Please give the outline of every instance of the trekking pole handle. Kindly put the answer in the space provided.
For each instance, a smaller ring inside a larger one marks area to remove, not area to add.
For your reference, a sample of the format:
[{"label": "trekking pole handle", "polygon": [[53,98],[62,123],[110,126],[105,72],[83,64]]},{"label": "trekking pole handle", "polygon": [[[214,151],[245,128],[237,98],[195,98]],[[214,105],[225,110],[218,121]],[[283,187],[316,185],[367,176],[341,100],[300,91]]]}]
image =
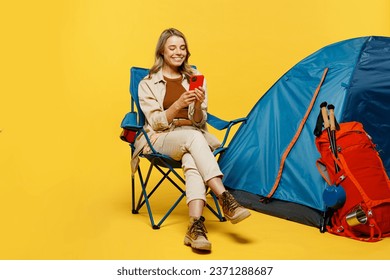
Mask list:
[{"label": "trekking pole handle", "polygon": [[326,107],[327,103],[326,102],[322,102],[320,106],[321,110],[322,118],[323,116],[324,128],[326,129],[330,127],[330,123],[329,122],[327,109]]},{"label": "trekking pole handle", "polygon": [[334,105],[330,104],[328,106],[329,111],[330,127],[331,130],[334,131],[336,130],[335,118],[334,111]]}]

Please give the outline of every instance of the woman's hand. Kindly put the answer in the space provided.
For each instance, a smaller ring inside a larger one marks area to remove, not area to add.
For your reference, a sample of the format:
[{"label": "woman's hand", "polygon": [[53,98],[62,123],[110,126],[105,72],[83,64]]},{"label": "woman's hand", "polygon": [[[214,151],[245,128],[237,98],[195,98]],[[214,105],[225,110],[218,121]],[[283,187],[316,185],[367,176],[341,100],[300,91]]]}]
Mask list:
[{"label": "woman's hand", "polygon": [[179,109],[185,108],[189,106],[192,102],[195,102],[195,106],[199,108],[200,108],[200,104],[204,101],[205,97],[205,91],[202,87],[197,88],[197,89],[184,92],[176,102],[177,105]]},{"label": "woman's hand", "polygon": [[194,115],[194,119],[196,122],[200,122],[202,120],[203,116],[202,112],[201,107],[202,102],[205,100],[205,92],[204,88],[200,87],[196,89],[184,92],[172,105],[166,112],[167,119],[169,123],[173,121],[173,120],[177,114],[181,109],[186,108],[192,103],[195,102],[194,106],[195,110]]},{"label": "woman's hand", "polygon": [[195,109],[193,118],[195,122],[199,122],[203,119],[203,115],[201,105],[202,103],[205,99],[205,92],[204,88],[200,87],[199,87],[194,90],[194,93],[196,97],[194,109]]},{"label": "woman's hand", "polygon": [[194,90],[194,91],[196,99],[195,102],[195,108],[196,108],[200,109],[201,107],[202,102],[205,100],[205,92],[204,88],[200,87],[199,87]]}]

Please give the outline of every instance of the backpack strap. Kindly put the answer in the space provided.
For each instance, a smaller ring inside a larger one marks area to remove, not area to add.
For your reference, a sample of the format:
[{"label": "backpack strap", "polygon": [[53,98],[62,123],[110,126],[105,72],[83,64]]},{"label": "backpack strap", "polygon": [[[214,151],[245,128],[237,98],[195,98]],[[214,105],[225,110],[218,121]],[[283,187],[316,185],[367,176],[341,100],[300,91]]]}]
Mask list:
[{"label": "backpack strap", "polygon": [[384,237],[390,236],[390,233],[383,234],[381,229],[378,225],[375,219],[372,215],[372,208],[378,204],[371,201],[360,184],[354,176],[349,169],[344,157],[341,152],[338,155],[338,161],[339,159],[341,169],[345,172],[346,176],[351,180],[356,187],[362,197],[365,204],[368,208],[367,213],[368,222],[370,227],[370,237],[360,237],[356,236],[353,232],[346,228],[344,228],[344,232],[350,237],[362,241],[368,241],[373,242],[381,240],[383,236]]}]

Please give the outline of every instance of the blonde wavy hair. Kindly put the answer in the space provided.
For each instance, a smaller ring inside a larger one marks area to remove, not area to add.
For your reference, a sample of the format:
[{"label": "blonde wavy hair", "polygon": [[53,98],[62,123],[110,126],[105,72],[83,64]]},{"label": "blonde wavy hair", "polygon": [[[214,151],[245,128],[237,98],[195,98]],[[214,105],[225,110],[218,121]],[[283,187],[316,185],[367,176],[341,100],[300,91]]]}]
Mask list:
[{"label": "blonde wavy hair", "polygon": [[190,56],[190,52],[188,46],[187,40],[182,32],[174,28],[170,28],[163,31],[160,36],[155,50],[155,60],[154,65],[150,68],[149,73],[149,77],[158,72],[162,68],[164,61],[163,55],[164,47],[167,41],[171,36],[175,36],[180,37],[184,40],[186,48],[187,54],[183,63],[179,68],[180,73],[185,75],[185,77],[189,80],[190,76],[194,74],[193,68],[189,65],[188,60]]}]

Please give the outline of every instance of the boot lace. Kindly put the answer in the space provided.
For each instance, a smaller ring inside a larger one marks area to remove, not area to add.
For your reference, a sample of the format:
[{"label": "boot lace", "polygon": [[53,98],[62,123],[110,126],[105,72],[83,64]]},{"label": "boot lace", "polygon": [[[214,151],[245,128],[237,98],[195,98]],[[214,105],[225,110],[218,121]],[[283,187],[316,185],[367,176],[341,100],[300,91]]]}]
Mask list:
[{"label": "boot lace", "polygon": [[232,212],[236,209],[242,206],[234,199],[234,197],[229,193],[224,193],[222,196],[222,201],[223,209],[224,207],[227,211]]},{"label": "boot lace", "polygon": [[202,218],[197,219],[199,220],[194,221],[194,222],[191,227],[190,230],[191,235],[193,235],[197,238],[198,236],[202,236],[206,238],[207,240],[206,232],[207,234],[207,231]]}]

